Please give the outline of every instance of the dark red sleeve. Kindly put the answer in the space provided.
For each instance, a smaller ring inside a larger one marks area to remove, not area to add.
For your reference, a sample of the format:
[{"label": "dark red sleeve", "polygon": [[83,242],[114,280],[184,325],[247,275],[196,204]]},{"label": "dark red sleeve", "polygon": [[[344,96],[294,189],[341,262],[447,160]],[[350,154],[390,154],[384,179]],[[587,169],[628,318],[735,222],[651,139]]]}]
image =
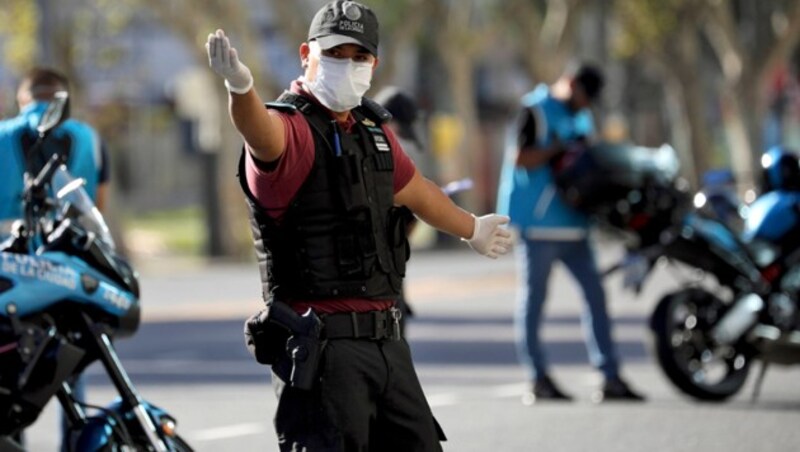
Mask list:
[{"label": "dark red sleeve", "polygon": [[284,125],[286,148],[272,171],[266,171],[260,168],[251,154],[247,151],[246,166],[246,175],[248,187],[262,207],[274,218],[280,216],[286,209],[307,177],[312,167],[315,153],[313,137],[309,126],[302,114],[291,114],[277,113]]},{"label": "dark red sleeve", "polygon": [[415,166],[413,162],[402,148],[393,131],[385,124],[382,127],[388,139],[394,162],[394,193],[396,194],[408,184],[413,176],[416,170]]}]

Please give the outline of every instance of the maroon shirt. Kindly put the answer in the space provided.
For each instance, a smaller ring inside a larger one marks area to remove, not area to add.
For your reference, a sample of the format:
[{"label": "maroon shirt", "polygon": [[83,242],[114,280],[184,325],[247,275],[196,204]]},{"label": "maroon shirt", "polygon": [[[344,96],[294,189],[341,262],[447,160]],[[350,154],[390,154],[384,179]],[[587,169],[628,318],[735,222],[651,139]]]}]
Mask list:
[{"label": "maroon shirt", "polygon": [[[283,122],[284,126],[286,148],[274,167],[267,170],[261,169],[249,151],[246,155],[246,177],[249,189],[261,206],[266,209],[270,216],[279,220],[311,171],[315,155],[315,147],[311,129],[303,114],[286,114],[279,111],[278,116]],[[327,300],[292,301],[292,308],[301,313],[311,307],[316,313],[361,312],[389,309],[395,302],[390,300],[373,300],[357,298],[338,298]],[[415,166],[402,149],[394,133],[384,123],[382,127],[389,141],[394,163],[394,193],[396,194],[408,184],[416,171]],[[303,89],[301,82],[297,80],[291,84],[290,92],[306,96],[319,105],[312,95]],[[350,114],[347,120],[339,125],[344,133],[351,133],[355,120]]]}]

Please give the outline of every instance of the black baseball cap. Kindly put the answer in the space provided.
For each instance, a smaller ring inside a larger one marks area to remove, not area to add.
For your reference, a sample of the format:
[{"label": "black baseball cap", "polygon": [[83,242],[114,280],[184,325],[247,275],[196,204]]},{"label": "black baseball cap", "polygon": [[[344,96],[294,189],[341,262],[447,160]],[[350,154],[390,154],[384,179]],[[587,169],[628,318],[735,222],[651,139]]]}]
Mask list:
[{"label": "black baseball cap", "polygon": [[588,98],[595,101],[600,95],[605,83],[603,74],[601,70],[594,66],[589,64],[583,64],[577,68],[573,76],[573,79],[582,86]]},{"label": "black baseball cap", "polygon": [[415,123],[419,116],[419,111],[416,103],[410,96],[400,89],[393,86],[389,86],[384,88],[376,94],[373,100],[382,106],[392,114],[392,119],[398,126],[398,135],[403,138],[411,140],[421,147],[422,144],[414,128]]},{"label": "black baseball cap", "polygon": [[373,11],[359,2],[338,0],[330,2],[321,8],[315,15],[310,25],[308,37],[309,41],[316,40],[324,50],[343,44],[350,43],[359,45],[365,48],[372,54],[377,56],[379,37],[379,30],[377,18]]}]

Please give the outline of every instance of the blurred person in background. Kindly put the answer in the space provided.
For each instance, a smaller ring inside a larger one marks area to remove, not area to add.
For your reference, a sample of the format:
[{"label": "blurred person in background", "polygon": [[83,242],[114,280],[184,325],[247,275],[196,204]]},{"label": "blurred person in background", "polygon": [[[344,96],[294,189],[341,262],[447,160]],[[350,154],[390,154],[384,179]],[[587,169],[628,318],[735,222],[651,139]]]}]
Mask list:
[{"label": "blurred person in background", "polygon": [[22,193],[24,188],[23,174],[28,169],[35,175],[56,151],[65,152],[67,168],[77,178],[83,178],[86,182],[85,188],[100,210],[104,210],[109,174],[108,154],[95,129],[78,119],[68,119],[56,129],[38,155],[29,155],[29,150],[38,137],[36,127],[49,102],[57,91],[69,91],[69,82],[65,75],[53,69],[37,67],[28,71],[21,80],[16,97],[20,113],[15,117],[0,121],[0,139],[2,143],[0,150],[0,236],[9,233],[12,222],[23,217]]},{"label": "blurred person in background", "polygon": [[600,97],[604,81],[602,73],[592,66],[582,65],[566,73],[552,86],[541,84],[520,99],[522,105],[516,125],[516,144],[510,147],[505,159],[499,188],[498,211],[510,215],[512,227],[519,231],[517,251],[520,280],[515,318],[518,356],[526,367],[531,380],[530,390],[523,395],[523,402],[527,404],[543,400],[570,400],[571,396],[559,389],[548,372],[548,365],[539,336],[543,308],[547,295],[549,278],[554,264],[558,261],[562,262],[579,284],[586,304],[582,320],[590,359],[593,365],[601,371],[605,380],[602,388],[592,395],[592,400],[643,400],[642,396],[633,391],[620,377],[618,358],[612,338],[610,321],[606,311],[606,299],[589,241],[589,218],[566,204],[560,197],[553,180],[553,169],[586,147],[594,131],[593,119],[589,106]]},{"label": "blurred person in background", "polygon": [[[403,150],[414,160],[420,156],[425,149],[416,130],[418,121],[420,116],[417,104],[412,97],[402,90],[394,86],[388,86],[379,91],[373,99],[391,114],[392,118],[385,123],[395,134]],[[396,307],[403,313],[400,320],[401,334],[405,335],[405,326],[407,319],[414,315],[406,297],[405,287],[403,287],[397,300]],[[418,221],[409,208],[403,207],[402,213],[405,217],[407,233],[409,237]]]},{"label": "blurred person in background", "polygon": [[374,101],[387,110],[393,117],[386,122],[387,126],[392,129],[403,149],[406,153],[414,158],[424,153],[424,146],[418,131],[421,115],[416,101],[405,91],[395,86],[387,86],[379,91],[374,97]]},{"label": "blurred person in background", "polygon": [[[224,79],[230,94],[230,118],[245,142],[240,162],[239,178],[247,199],[267,309],[245,323],[246,343],[259,362],[272,365],[274,387],[279,400],[274,423],[281,450],[439,451],[444,438],[421,389],[406,341],[400,337],[396,301],[400,295],[408,251],[407,238],[397,206],[404,206],[430,225],[464,239],[476,252],[494,258],[509,251],[511,234],[503,226],[509,218],[493,214],[477,217],[458,207],[433,183],[420,175],[386,123],[391,114],[365,96],[378,63],[378,20],[371,9],[354,1],[334,1],[323,6],[312,19],[307,40],[298,47],[303,73],[276,102],[265,105],[253,87],[253,77],[221,29],[210,35],[206,45],[211,68]],[[291,357],[286,353],[287,343],[304,343],[303,348],[293,348]],[[288,342],[278,323],[290,331]],[[298,325],[316,325],[304,331]]]},{"label": "blurred person in background", "polygon": [[[18,88],[16,98],[20,112],[16,117],[0,121],[0,241],[12,232],[12,225],[23,216],[24,175],[26,171],[35,176],[54,153],[58,152],[65,156],[65,162],[71,174],[86,181],[84,187],[101,212],[105,205],[109,172],[108,155],[95,129],[89,125],[76,119],[68,118],[54,130],[35,155],[30,153],[38,137],[36,128],[49,103],[58,91],[69,91],[69,81],[65,75],[54,69],[43,67],[34,67],[24,75]],[[85,402],[85,385],[80,377],[71,382],[76,400]],[[62,412],[62,451],[68,448],[67,421]]]}]

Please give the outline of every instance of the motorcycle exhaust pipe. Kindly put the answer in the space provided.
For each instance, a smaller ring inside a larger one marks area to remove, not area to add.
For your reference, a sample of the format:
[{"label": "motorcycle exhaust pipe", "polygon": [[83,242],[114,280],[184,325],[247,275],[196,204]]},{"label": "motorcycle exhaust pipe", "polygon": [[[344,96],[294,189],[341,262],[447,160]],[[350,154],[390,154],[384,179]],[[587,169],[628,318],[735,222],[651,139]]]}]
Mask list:
[{"label": "motorcycle exhaust pipe", "polygon": [[729,345],[734,343],[740,339],[747,331],[757,324],[760,313],[764,307],[764,300],[759,296],[755,294],[747,294],[736,300],[732,308],[728,310],[718,323],[711,329],[711,336],[714,341],[721,345]]}]

